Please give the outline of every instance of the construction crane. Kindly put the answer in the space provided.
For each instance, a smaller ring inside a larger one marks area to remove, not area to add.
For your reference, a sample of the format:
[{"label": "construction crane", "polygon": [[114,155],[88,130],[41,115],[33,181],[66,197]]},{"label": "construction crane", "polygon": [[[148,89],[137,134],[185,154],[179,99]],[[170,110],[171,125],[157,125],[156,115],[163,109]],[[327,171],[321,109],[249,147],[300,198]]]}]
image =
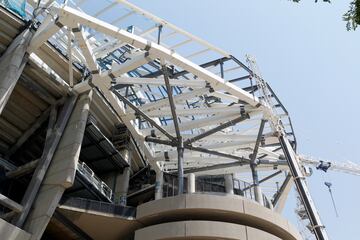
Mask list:
[{"label": "construction crane", "polygon": [[326,172],[329,170],[360,176],[360,165],[349,161],[342,163],[325,160],[320,159],[316,159],[316,158],[304,155],[298,155],[300,162],[305,166],[311,166],[316,167],[316,169]]}]

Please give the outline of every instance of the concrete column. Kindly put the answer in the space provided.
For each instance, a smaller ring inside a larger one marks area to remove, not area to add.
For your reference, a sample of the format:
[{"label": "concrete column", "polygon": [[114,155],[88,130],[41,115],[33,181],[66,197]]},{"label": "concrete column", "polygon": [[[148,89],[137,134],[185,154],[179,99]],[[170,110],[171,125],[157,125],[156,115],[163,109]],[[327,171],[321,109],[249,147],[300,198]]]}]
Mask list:
[{"label": "concrete column", "polygon": [[190,173],[188,176],[188,193],[195,193],[196,191],[196,178],[194,173]]},{"label": "concrete column", "polygon": [[15,86],[26,64],[28,57],[26,51],[32,38],[33,34],[28,28],[21,33],[17,36],[7,49],[5,53],[1,56],[0,61],[0,114],[1,114]]},{"label": "concrete column", "polygon": [[256,200],[259,204],[264,205],[263,195],[261,189],[259,185],[258,174],[258,173],[256,169],[256,164],[250,164],[251,170],[252,170],[253,182],[254,188],[255,202]]},{"label": "concrete column", "polygon": [[[114,203],[119,205],[126,206],[127,204],[127,196],[128,190],[131,171],[131,166],[124,168],[122,173],[116,173],[115,178],[115,182],[113,192],[114,190]],[[120,150],[121,154],[128,163],[130,166],[131,162],[131,152],[132,151],[127,148]]]},{"label": "concrete column", "polygon": [[163,176],[163,172],[161,170],[157,170],[156,172],[156,176],[155,191],[155,200],[162,199],[163,195],[163,181],[164,183]]},{"label": "concrete column", "polygon": [[233,179],[233,175],[231,174],[227,174],[224,176],[225,180],[225,189],[227,194],[234,194],[234,188]]},{"label": "concrete column", "polygon": [[84,133],[90,107],[90,103],[92,98],[92,92],[80,96],[65,128],[63,134],[55,152],[43,182],[28,217],[25,222],[24,229],[25,230],[32,234],[31,240],[39,240],[42,236],[65,190],[73,185],[74,181]]}]

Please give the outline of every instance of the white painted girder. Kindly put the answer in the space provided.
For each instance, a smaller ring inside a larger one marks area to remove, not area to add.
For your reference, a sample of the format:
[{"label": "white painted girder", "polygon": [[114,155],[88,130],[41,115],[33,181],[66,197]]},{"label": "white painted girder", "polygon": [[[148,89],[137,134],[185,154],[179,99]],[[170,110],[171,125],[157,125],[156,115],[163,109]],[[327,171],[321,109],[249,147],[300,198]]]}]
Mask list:
[{"label": "white painted girder", "polygon": [[[222,114],[239,114],[240,112],[240,106],[232,105],[234,106],[228,106],[224,105],[223,107],[219,108],[210,107],[204,108],[206,107],[196,108],[188,108],[187,106],[181,105],[176,105],[177,116],[192,116]],[[152,117],[158,117],[171,116],[171,108],[168,106],[162,108],[143,111],[149,116]],[[255,110],[247,110],[247,112],[251,112],[253,113],[257,112],[261,112],[257,109],[253,109]],[[133,111],[129,111],[128,113],[131,114],[133,119],[135,119],[135,115]]]},{"label": "white painted girder", "polygon": [[176,53],[164,47],[152,42],[111,25],[74,9],[65,6],[60,9],[59,15],[62,21],[65,21],[71,24],[71,20],[76,21],[81,24],[88,26],[95,30],[118,39],[121,41],[126,42],[140,49],[148,49],[150,54],[154,56],[154,58],[163,58],[177,66],[197,76],[201,79],[208,81],[215,90],[224,90],[235,96],[240,100],[248,103],[253,106],[260,106],[261,104],[259,100],[254,96],[231,83],[227,82],[220,77],[197,65]]},{"label": "white painted girder", "polygon": [[[164,79],[158,78],[148,78],[128,77],[117,77],[115,82],[117,83],[115,84],[132,84],[151,85],[160,86],[165,85]],[[196,88],[202,88],[206,86],[206,82],[201,80],[182,80],[170,79],[169,81],[171,86],[187,87]]]},{"label": "white painted girder", "polygon": [[[248,103],[245,110],[253,117],[261,115],[266,107],[262,106],[257,98],[233,84],[227,82],[215,74],[195,64],[171,50],[121,29],[87,15],[80,11],[64,6],[59,9],[59,20],[62,24],[75,28],[82,25],[116,39],[106,48],[99,46],[95,50],[103,56],[120,45],[128,44],[145,51],[136,51],[131,55],[131,59],[123,64],[113,64],[110,70],[93,75],[93,84],[100,88],[117,113],[127,126],[153,166],[157,166],[156,160],[162,161],[153,152],[148,143],[144,142],[144,137],[150,134],[151,129],[139,130],[134,120],[133,111],[126,111],[122,102],[109,91],[111,77],[116,76],[118,84],[153,85],[164,85],[163,79],[149,79],[124,77],[122,75],[143,65],[157,58],[162,58],[179,68],[187,71],[198,78],[189,80],[182,78],[175,80],[171,79],[170,84],[176,86],[200,88],[192,91],[182,93],[174,96],[174,100],[177,105],[184,104],[187,100],[208,94],[218,97],[229,103],[236,103],[240,101]],[[181,120],[180,127],[181,131],[207,129],[240,116],[240,105],[229,106],[214,103],[212,108],[205,108],[203,104],[201,108],[189,109],[177,107],[177,113]],[[88,39],[82,31],[81,35],[75,34],[79,41],[79,45],[86,59],[87,66],[93,71],[98,70],[94,48],[95,44],[91,43],[95,38]],[[171,111],[167,98],[156,102],[143,105],[139,108],[158,121],[157,117],[170,115]],[[189,158],[185,163],[191,163],[200,166],[204,166],[213,160],[217,163],[229,162],[234,160],[218,157],[210,159],[208,154],[191,154],[196,151],[191,151]],[[227,153],[233,153],[237,155],[247,157],[249,151],[235,150],[245,144],[253,145],[254,139],[250,141],[240,141],[228,143]],[[210,117],[200,118],[189,121],[184,116],[212,115],[217,114]],[[163,127],[171,133],[175,133],[174,128],[171,124]],[[232,131],[234,140],[238,135],[241,139],[242,130],[236,132]],[[221,148],[226,143],[213,143],[212,147]],[[140,97],[145,90],[140,87],[137,92]],[[211,91],[206,85],[207,81],[215,91]],[[272,151],[260,148],[259,151],[268,153]],[[201,158],[201,162],[192,160],[197,157]],[[48,35],[42,35],[43,40]],[[268,154],[273,157],[277,154]],[[88,83],[82,83],[85,87]],[[253,125],[255,129],[259,125]],[[208,147],[212,145],[204,145]]]},{"label": "white painted girder", "polygon": [[78,30],[74,31],[74,33],[75,36],[78,41],[79,48],[80,48],[85,58],[85,63],[88,68],[92,71],[98,71],[99,68],[97,63],[96,58],[93,52],[90,44],[85,35],[84,31],[81,27],[80,25],[76,28]]},{"label": "white painted girder", "polygon": [[[175,103],[185,102],[187,100],[191,100],[191,99],[199,97],[205,94],[209,93],[209,88],[201,88],[203,89],[199,89],[187,92],[184,92],[173,97]],[[145,112],[154,110],[165,106],[169,106],[169,101],[166,97],[165,99],[158,100],[158,101],[146,104],[138,108],[141,110]]]}]

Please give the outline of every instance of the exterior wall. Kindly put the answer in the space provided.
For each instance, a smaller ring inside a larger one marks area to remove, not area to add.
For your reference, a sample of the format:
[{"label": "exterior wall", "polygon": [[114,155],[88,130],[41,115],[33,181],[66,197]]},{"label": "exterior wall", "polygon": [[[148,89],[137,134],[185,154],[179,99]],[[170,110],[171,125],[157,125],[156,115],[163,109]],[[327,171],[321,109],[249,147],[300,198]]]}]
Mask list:
[{"label": "exterior wall", "polygon": [[31,235],[30,234],[11,224],[7,222],[0,218],[0,238],[4,240],[26,240],[30,239]]},{"label": "exterior wall", "polygon": [[187,239],[191,238],[210,239],[254,240],[258,239],[265,240],[280,240],[280,238],[274,236],[266,232],[253,228],[241,225],[229,223],[210,221],[183,221],[179,222],[164,223],[152,226],[141,229],[135,232],[135,240],[147,240],[170,239]]},{"label": "exterior wall", "polygon": [[58,207],[60,212],[95,240],[107,240],[128,239],[124,236],[130,236],[134,234],[134,240],[171,239],[225,239],[258,240],[300,240],[302,239],[298,231],[285,219],[280,215],[274,211],[264,207],[257,203],[235,195],[220,196],[207,194],[186,194],[178,196],[165,198],[148,202],[137,207],[136,216],[135,218],[117,215],[110,213],[89,209],[90,204],[85,208],[78,208],[63,206]]},{"label": "exterior wall", "polygon": [[[234,224],[238,227],[233,228],[235,232],[248,232],[247,239],[256,240],[260,234],[271,235],[271,239],[298,240],[302,239],[297,230],[285,219],[279,214],[256,203],[242,197],[233,195],[224,196],[220,196],[204,194],[190,194],[166,198],[146,203],[137,207],[137,213],[136,220],[144,225],[144,229],[136,231],[137,239],[147,239],[142,237],[147,232],[157,231],[157,229],[166,229],[162,236],[167,239],[165,235],[168,233],[168,238],[171,239],[179,233],[182,237],[191,236],[187,234],[203,234],[205,238],[208,230],[208,227],[200,228],[207,225],[200,222],[195,224],[199,224],[198,232],[190,231],[186,231],[183,229],[189,229],[189,221],[205,221],[209,224],[213,224],[214,231],[220,233],[225,229],[231,229],[228,224]],[[183,224],[174,224],[179,221],[183,221]],[[220,221],[223,225],[214,223]],[[166,224],[164,228],[160,226],[162,224]],[[228,238],[231,239],[240,239],[238,238]],[[258,238],[260,239],[268,239],[267,238]]]}]

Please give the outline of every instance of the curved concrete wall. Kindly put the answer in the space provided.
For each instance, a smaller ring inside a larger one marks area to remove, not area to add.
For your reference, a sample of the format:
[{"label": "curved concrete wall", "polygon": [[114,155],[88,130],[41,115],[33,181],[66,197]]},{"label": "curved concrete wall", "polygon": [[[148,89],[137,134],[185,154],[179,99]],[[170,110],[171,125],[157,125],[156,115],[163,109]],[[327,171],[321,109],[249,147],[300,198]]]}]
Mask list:
[{"label": "curved concrete wall", "polygon": [[150,226],[136,231],[135,236],[135,240],[146,240],[173,239],[209,239],[220,240],[218,239],[237,240],[279,240],[281,239],[270,234],[260,230],[253,228],[241,225],[230,223],[219,222],[203,221],[182,221],[180,222],[176,222],[166,223]]},{"label": "curved concrete wall", "polygon": [[[297,230],[285,219],[279,214],[256,203],[239,196],[221,196],[197,194],[189,194],[166,198],[146,203],[137,207],[137,213],[136,220],[146,228],[136,231],[137,239],[135,240],[148,239],[142,237],[145,232],[158,230],[171,234],[162,239],[173,239],[172,231],[176,233],[187,226],[191,226],[186,221],[206,221],[212,224],[215,232],[221,231],[226,224],[224,223],[234,224],[239,227],[234,229],[235,233],[241,231],[241,225],[246,226],[266,232],[272,235],[285,240],[298,240],[302,239]],[[197,229],[198,233],[205,234],[208,228],[200,228],[204,225],[200,222]],[[268,238],[248,237],[249,240],[262,239]],[[179,221],[184,221],[186,222],[180,225]],[[224,225],[217,224],[213,222],[219,222]],[[241,239],[239,238],[228,238],[231,239]]]}]

